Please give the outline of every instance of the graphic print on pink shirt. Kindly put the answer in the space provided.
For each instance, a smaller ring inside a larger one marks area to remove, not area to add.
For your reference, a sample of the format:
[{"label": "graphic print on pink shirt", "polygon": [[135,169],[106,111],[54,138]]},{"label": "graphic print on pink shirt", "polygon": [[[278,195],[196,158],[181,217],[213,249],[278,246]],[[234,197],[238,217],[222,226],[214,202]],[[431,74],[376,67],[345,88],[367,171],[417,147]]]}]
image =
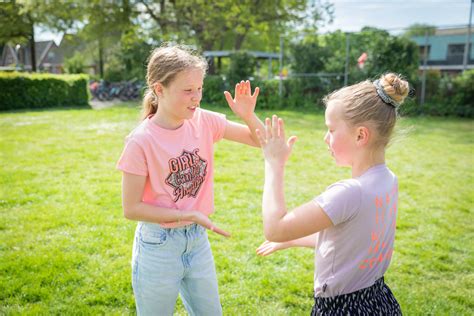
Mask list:
[{"label": "graphic print on pink shirt", "polygon": [[208,162],[198,155],[199,149],[197,148],[191,152],[184,149],[180,156],[175,158],[171,158],[168,162],[170,173],[164,182],[173,188],[174,203],[175,202],[186,197],[191,197],[196,198],[201,186],[205,179]]}]

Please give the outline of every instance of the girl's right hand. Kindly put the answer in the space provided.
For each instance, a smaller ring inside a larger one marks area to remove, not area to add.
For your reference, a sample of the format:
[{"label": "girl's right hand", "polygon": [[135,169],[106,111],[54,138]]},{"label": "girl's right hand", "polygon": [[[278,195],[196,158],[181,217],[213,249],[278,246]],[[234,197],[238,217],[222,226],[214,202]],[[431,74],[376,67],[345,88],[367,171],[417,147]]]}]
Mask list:
[{"label": "girl's right hand", "polygon": [[225,237],[231,237],[230,233],[227,232],[214,225],[212,221],[205,215],[200,212],[195,211],[197,212],[193,212],[192,221],[212,231]]},{"label": "girl's right hand", "polygon": [[256,250],[257,255],[262,256],[267,256],[279,250],[281,250],[289,248],[291,246],[286,242],[271,242],[267,240],[259,246]]},{"label": "girl's right hand", "polygon": [[257,129],[256,132],[258,138],[265,158],[265,161],[271,165],[284,166],[290,155],[294,144],[297,139],[296,136],[292,136],[287,140],[285,139],[284,124],[283,120],[275,115],[273,115],[271,120],[268,118],[265,119],[265,130],[263,131]]}]

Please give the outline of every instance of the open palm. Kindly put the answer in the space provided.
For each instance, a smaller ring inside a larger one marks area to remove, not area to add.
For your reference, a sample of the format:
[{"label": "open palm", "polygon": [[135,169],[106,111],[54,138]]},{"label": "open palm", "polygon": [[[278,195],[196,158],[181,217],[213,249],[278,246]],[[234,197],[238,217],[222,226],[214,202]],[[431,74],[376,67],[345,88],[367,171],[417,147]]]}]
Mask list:
[{"label": "open palm", "polygon": [[246,80],[236,84],[235,89],[235,95],[233,99],[230,92],[226,91],[224,92],[226,100],[229,106],[236,115],[242,119],[245,120],[252,116],[254,112],[257,99],[259,92],[259,87],[255,88],[253,95],[251,93],[251,86],[250,81]]}]

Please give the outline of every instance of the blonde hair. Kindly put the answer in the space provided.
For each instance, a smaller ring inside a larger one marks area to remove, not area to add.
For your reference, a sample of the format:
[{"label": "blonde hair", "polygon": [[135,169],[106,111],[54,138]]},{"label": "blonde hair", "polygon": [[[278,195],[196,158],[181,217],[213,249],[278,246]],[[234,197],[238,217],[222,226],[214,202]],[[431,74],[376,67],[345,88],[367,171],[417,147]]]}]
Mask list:
[{"label": "blonde hair", "polygon": [[374,145],[386,147],[389,142],[396,122],[398,117],[398,107],[403,103],[409,92],[409,83],[399,75],[392,73],[383,74],[379,79],[379,83],[383,90],[382,92],[391,99],[393,104],[386,103],[378,93],[373,81],[368,80],[336,90],[324,98],[323,101],[327,107],[329,101],[337,101],[343,103],[344,113],[344,119],[350,126],[354,126],[368,122],[373,125],[377,134]]},{"label": "blonde hair", "polygon": [[158,108],[159,100],[154,90],[155,83],[160,83],[166,87],[175,79],[176,75],[182,71],[194,68],[202,69],[203,73],[205,74],[207,70],[207,62],[204,57],[198,56],[195,52],[188,48],[180,45],[172,46],[166,42],[160,47],[153,50],[148,60],[146,77],[147,85],[143,100],[142,119],[144,119],[150,115],[156,113]]}]

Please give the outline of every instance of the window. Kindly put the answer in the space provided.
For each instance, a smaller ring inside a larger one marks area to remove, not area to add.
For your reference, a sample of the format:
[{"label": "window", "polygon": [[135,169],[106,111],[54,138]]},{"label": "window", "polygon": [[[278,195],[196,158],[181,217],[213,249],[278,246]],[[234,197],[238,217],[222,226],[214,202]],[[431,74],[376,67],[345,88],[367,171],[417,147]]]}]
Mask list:
[{"label": "window", "polygon": [[463,56],[464,54],[464,52],[465,44],[450,44],[452,45],[448,45],[448,58],[458,56]]},{"label": "window", "polygon": [[[462,64],[463,62],[465,48],[465,44],[463,43],[461,44],[454,44],[448,45],[447,60],[449,64]],[[469,46],[469,47],[469,53],[471,50],[472,45]]]},{"label": "window", "polygon": [[422,45],[423,46],[419,46],[419,56],[421,61],[423,61],[425,52],[426,49],[427,51],[427,55],[426,55],[428,60],[429,59],[430,51],[431,51],[431,47],[430,45],[426,46]]}]

